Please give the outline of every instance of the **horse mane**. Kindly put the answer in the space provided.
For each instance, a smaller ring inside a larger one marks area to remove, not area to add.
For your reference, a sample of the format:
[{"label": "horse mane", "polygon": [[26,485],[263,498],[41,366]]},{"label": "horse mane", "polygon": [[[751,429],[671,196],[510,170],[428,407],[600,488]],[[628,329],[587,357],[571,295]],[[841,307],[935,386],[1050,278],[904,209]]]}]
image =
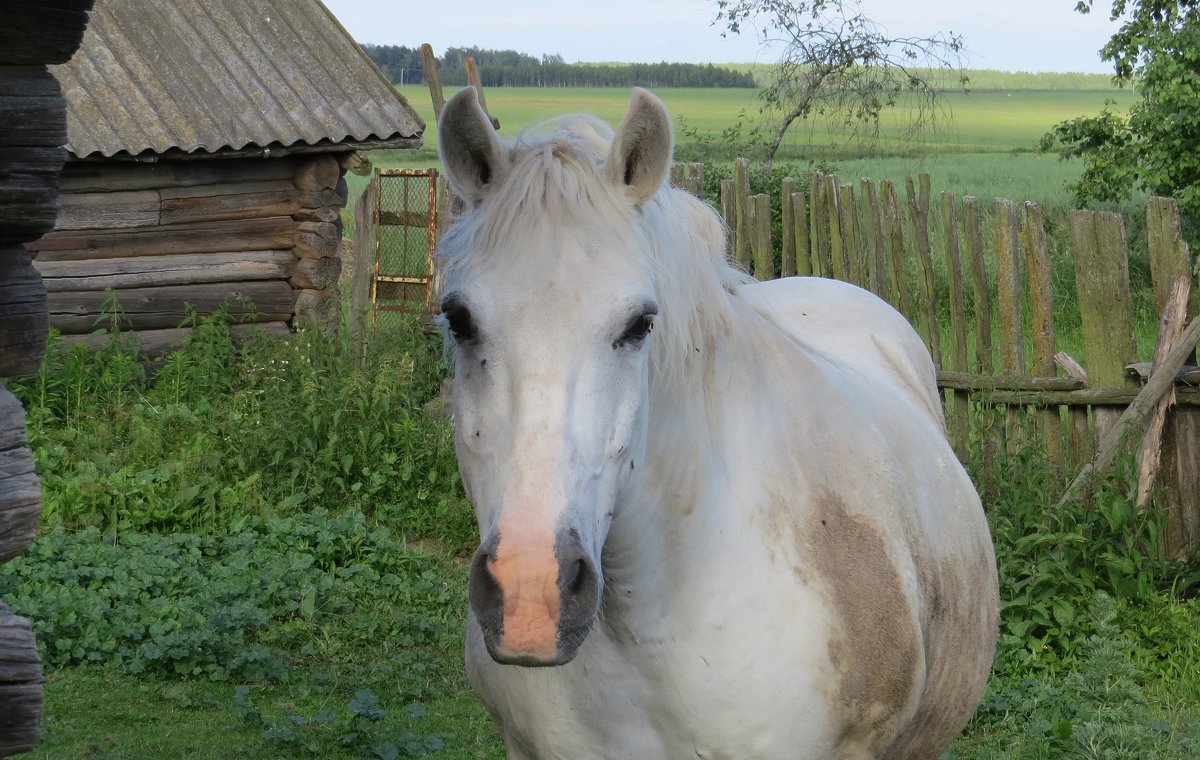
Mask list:
[{"label": "horse mane", "polygon": [[[505,144],[511,162],[505,174],[478,207],[466,209],[452,221],[439,247],[437,292],[449,292],[470,273],[505,264],[497,254],[501,241],[542,228],[571,225],[584,232],[602,227],[608,231],[632,228],[637,238],[620,247],[632,255],[643,252],[653,278],[661,312],[652,335],[652,386],[660,391],[680,384],[703,355],[706,362],[715,338],[732,332],[735,290],[752,279],[728,263],[724,223],[711,207],[685,191],[664,184],[640,209],[631,207],[622,187],[612,184],[602,169],[614,137],[607,123],[588,115],[568,115],[542,122],[523,130],[515,141]],[[624,219],[632,224],[613,224]]]}]

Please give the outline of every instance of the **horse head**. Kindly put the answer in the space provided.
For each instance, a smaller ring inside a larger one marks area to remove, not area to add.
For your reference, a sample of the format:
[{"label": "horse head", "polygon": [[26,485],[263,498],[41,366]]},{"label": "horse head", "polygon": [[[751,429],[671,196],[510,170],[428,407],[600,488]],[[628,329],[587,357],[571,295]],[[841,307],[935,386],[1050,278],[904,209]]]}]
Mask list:
[{"label": "horse head", "polygon": [[591,629],[600,608],[603,584],[599,558],[623,491],[636,476],[646,450],[652,327],[660,315],[653,268],[645,254],[647,234],[638,223],[643,208],[663,186],[671,161],[673,139],[670,118],[660,100],[636,89],[628,112],[610,142],[601,125],[585,122],[566,124],[550,135],[508,146],[499,141],[472,88],[463,89],[445,105],[439,126],[439,150],[451,186],[468,205],[441,242],[442,322],[454,356],[453,404],[460,471],[480,526],[481,544],[470,565],[469,602],[491,657],[500,663],[555,666],[570,661]]}]

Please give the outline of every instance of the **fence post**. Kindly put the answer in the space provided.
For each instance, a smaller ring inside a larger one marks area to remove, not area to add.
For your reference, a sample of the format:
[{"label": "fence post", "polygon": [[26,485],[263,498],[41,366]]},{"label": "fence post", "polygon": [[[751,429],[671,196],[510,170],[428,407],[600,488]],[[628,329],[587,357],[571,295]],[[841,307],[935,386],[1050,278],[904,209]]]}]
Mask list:
[{"label": "fence post", "polygon": [[726,260],[735,261],[736,229],[737,222],[736,215],[736,193],[735,180],[729,179],[720,181],[720,192],[721,214],[724,222],[726,243],[725,252]]},{"label": "fence post", "polygon": [[884,236],[881,211],[874,181],[863,177],[861,181],[863,205],[867,238],[867,281],[871,290],[881,298],[887,299],[885,254],[883,247]]},{"label": "fence post", "polygon": [[[1075,210],[1070,213],[1071,235],[1084,348],[1084,361],[1091,386],[1101,388],[1131,387],[1131,382],[1125,375],[1125,365],[1138,357],[1134,335],[1128,266],[1128,252],[1122,216],[1112,213]],[[1093,416],[1096,437],[1100,438],[1119,416],[1119,412],[1109,409],[1095,408]]]},{"label": "fence post", "polygon": [[[1168,414],[1163,431],[1157,494],[1165,515],[1166,530],[1161,543],[1169,557],[1200,547],[1200,410],[1193,407],[1176,407]],[[1154,197],[1149,200],[1147,215],[1151,271],[1159,314],[1164,315],[1165,304],[1169,301],[1170,282],[1181,277],[1190,283],[1192,277],[1192,259],[1186,243],[1182,241],[1178,205],[1174,200]],[[1185,314],[1193,310],[1185,307]]]},{"label": "fence post", "polygon": [[797,271],[797,248],[796,244],[794,210],[791,200],[792,195],[796,192],[796,180],[792,177],[785,177],[781,184],[781,270],[780,277],[794,276]]},{"label": "fence post", "polygon": [[809,229],[808,224],[808,212],[804,192],[797,191],[790,194],[787,201],[792,210],[792,215],[794,228],[793,237],[795,250],[796,274],[800,276],[810,276],[814,273]]},{"label": "fence post", "polygon": [[[1031,374],[1042,377],[1053,377],[1057,371],[1055,360],[1055,334],[1053,322],[1053,302],[1049,254],[1044,213],[1037,203],[1027,201],[1024,205],[1025,218],[1024,235],[1025,260],[1029,289],[1032,341]],[[1063,466],[1063,444],[1061,418],[1057,407],[1050,407],[1042,412],[1042,426],[1045,436],[1048,452],[1056,465]]]},{"label": "fence post", "polygon": [[925,337],[936,367],[940,370],[943,366],[941,351],[941,345],[937,315],[936,293],[929,228],[930,176],[922,173],[919,177],[919,193],[915,190],[912,176],[906,177],[906,188],[910,215],[913,225],[917,256],[923,275],[923,283],[921,304],[922,322],[925,327]]},{"label": "fence post", "polygon": [[891,276],[890,300],[909,321],[915,323],[916,317],[909,297],[903,225],[894,183],[889,180],[883,180],[880,187],[883,198],[883,211],[887,221],[886,227],[889,244],[889,253]]},{"label": "fence post", "polygon": [[735,197],[736,230],[734,247],[735,263],[745,271],[749,271],[751,262],[749,216],[750,212],[749,161],[744,158],[736,158],[735,163]]},{"label": "fence post", "polygon": [[810,175],[810,197],[809,220],[810,233],[813,244],[813,275],[832,278],[831,247],[829,229],[829,215],[824,175],[814,171]]},{"label": "fence post", "polygon": [[[950,318],[953,337],[950,365],[951,370],[966,373],[969,369],[967,326],[958,221],[957,204],[954,194],[950,192],[941,192],[943,230],[946,248],[946,259],[950,296]],[[969,405],[966,391],[954,390],[953,395],[953,406],[948,425],[952,442],[961,459],[966,457],[969,432]]]},{"label": "fence post", "polygon": [[371,286],[375,265],[375,241],[378,230],[375,214],[380,186],[379,176],[375,173],[355,205],[355,228],[353,244],[353,273],[350,309],[350,335],[354,348],[353,357],[360,362],[365,358],[371,301]]},{"label": "fence post", "polygon": [[763,281],[775,278],[771,229],[771,204],[769,194],[756,194],[750,198],[750,211],[749,220],[751,249],[753,253],[754,275],[756,279]]},{"label": "fence post", "polygon": [[844,258],[846,265],[846,276],[848,281],[861,287],[867,287],[862,249],[861,234],[857,200],[854,184],[839,184],[839,210],[838,221],[842,231]]},{"label": "fence post", "polygon": [[988,375],[993,369],[992,324],[992,303],[978,211],[978,200],[973,196],[963,197],[964,224],[974,290],[974,298],[977,335],[975,350],[977,372]]}]

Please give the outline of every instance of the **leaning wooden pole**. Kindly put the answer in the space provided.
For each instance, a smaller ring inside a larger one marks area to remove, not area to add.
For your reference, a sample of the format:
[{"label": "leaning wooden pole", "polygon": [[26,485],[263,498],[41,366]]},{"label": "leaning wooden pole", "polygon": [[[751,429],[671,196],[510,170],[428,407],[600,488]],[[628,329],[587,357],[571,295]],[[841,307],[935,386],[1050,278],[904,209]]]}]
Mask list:
[{"label": "leaning wooden pole", "polygon": [[1163,358],[1160,366],[1150,377],[1143,389],[1104,435],[1100,442],[1096,456],[1081,471],[1068,487],[1057,506],[1060,510],[1091,485],[1097,476],[1110,466],[1130,437],[1138,434],[1143,430],[1148,417],[1158,403],[1174,386],[1176,376],[1200,341],[1200,319],[1194,319],[1180,339]]},{"label": "leaning wooden pole", "polygon": [[430,44],[424,43],[419,47],[423,65],[425,80],[429,89],[436,120],[440,120],[440,115],[445,102],[443,90],[438,75],[436,57]]}]

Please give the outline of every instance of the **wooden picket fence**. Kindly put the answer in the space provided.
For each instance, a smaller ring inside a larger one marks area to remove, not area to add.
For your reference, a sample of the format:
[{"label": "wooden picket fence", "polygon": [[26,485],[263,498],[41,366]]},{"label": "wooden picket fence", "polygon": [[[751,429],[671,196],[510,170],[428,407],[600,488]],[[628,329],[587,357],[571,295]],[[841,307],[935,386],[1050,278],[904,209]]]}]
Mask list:
[{"label": "wooden picket fence", "polygon": [[[1189,310],[1187,290],[1182,291],[1180,313],[1161,334],[1156,357],[1177,383],[1159,383],[1149,395],[1150,363],[1139,363],[1129,272],[1129,248],[1121,215],[1074,209],[1067,216],[1068,233],[1052,239],[1070,248],[1078,310],[1077,357],[1068,356],[1058,345],[1050,236],[1045,213],[1037,203],[995,199],[991,204],[945,192],[934,198],[928,174],[906,179],[903,188],[890,181],[850,183],[822,173],[782,180],[779,219],[774,219],[769,196],[749,194],[748,161],[737,160],[733,179],[721,182],[721,208],[729,233],[733,260],[761,280],[796,274],[833,277],[868,288],[900,310],[917,328],[931,352],[945,396],[948,431],[957,453],[1007,450],[1036,434],[1067,480],[1080,473],[1070,488],[1076,492],[1109,463],[1134,429],[1140,434],[1149,418],[1151,432],[1144,445],[1143,488],[1147,493],[1155,456],[1160,454],[1153,503],[1164,511],[1161,550],[1172,555],[1200,547],[1200,375],[1194,367],[1179,369],[1194,347],[1198,324],[1179,340]],[[1147,208],[1147,241],[1157,313],[1166,312],[1175,279],[1190,287],[1194,277],[1191,254],[1181,237],[1178,206],[1171,199],[1151,198]],[[968,422],[981,408],[998,412],[1004,420],[1002,440],[983,441]],[[702,165],[676,165],[672,182],[698,194],[702,186]],[[1157,395],[1172,394],[1178,405],[1170,415]],[[1165,361],[1170,348],[1177,348],[1173,369]]]}]

